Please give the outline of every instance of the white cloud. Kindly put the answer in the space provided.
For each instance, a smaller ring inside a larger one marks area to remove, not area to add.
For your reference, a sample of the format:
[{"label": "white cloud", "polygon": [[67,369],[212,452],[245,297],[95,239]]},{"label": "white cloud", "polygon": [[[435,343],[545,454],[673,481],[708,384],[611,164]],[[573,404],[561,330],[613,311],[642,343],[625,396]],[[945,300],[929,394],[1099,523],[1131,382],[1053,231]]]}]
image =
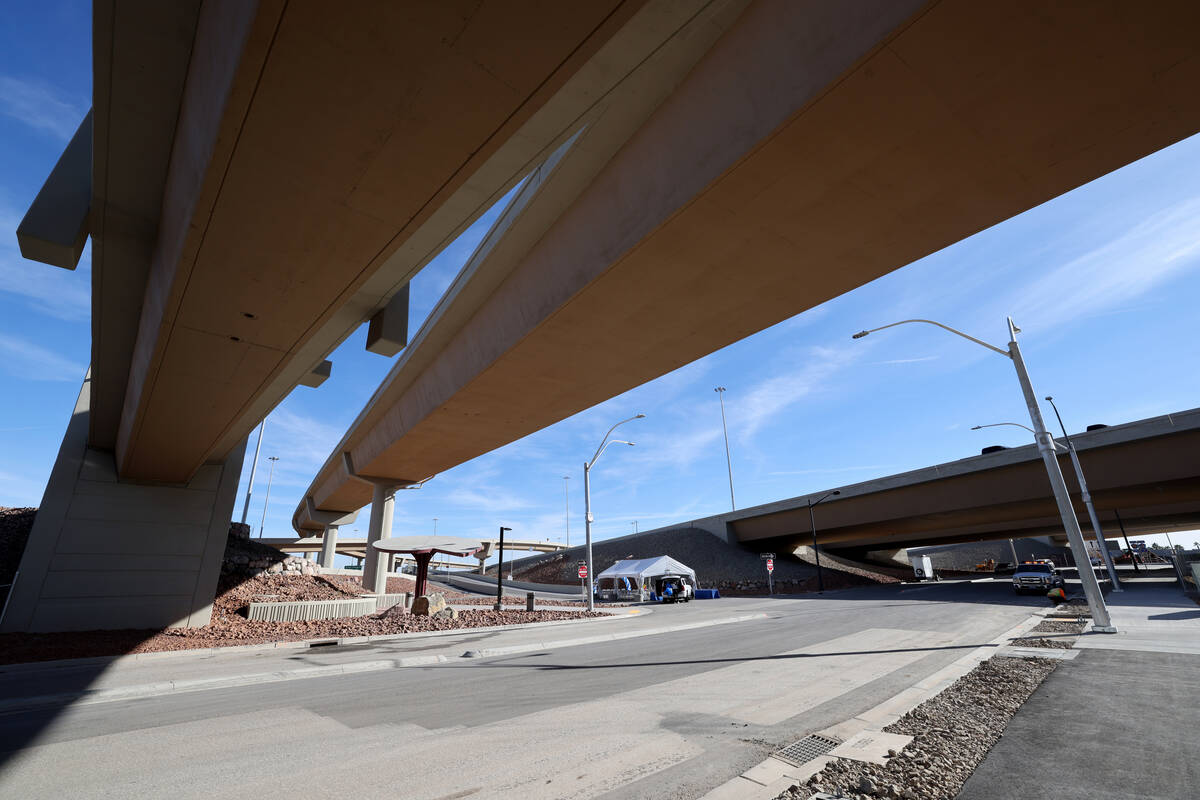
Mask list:
[{"label": "white cloud", "polygon": [[1171,207],[1156,211],[1104,243],[1052,268],[1019,293],[1015,302],[1010,303],[1014,319],[1026,328],[1037,325],[1043,329],[1101,311],[1118,304],[1125,304],[1200,264],[1200,196]]},{"label": "white cloud", "polygon": [[[730,415],[743,438],[750,438],[775,417],[806,397],[825,388],[833,375],[858,359],[862,348],[828,347],[815,346],[798,353],[792,364],[783,364],[776,368],[779,374],[752,387]],[[731,431],[736,426],[731,422]]]},{"label": "white cloud", "polygon": [[44,131],[63,141],[69,140],[78,127],[87,109],[63,98],[57,90],[41,82],[21,79],[10,76],[0,75],[0,112],[17,120],[39,131]]},{"label": "white cloud", "polygon": [[0,292],[8,292],[25,298],[29,306],[39,312],[68,321],[88,320],[91,309],[90,260],[90,242],[86,247],[77,270],[71,271],[26,260],[20,254],[15,234],[21,218],[8,206],[0,203]]},{"label": "white cloud", "polygon": [[5,371],[14,376],[25,380],[78,382],[82,381],[86,371],[86,366],[57,353],[16,336],[0,333],[0,364]]},{"label": "white cloud", "polygon": [[873,362],[877,365],[897,365],[932,361],[937,359],[940,357],[935,355],[936,356],[931,356],[911,358],[895,359]]},{"label": "white cloud", "polygon": [[0,506],[11,507],[39,507],[45,488],[45,478],[34,479],[25,474],[12,472],[0,471]]},{"label": "white cloud", "polygon": [[871,465],[850,466],[833,468],[815,468],[799,470],[783,471],[773,471],[768,473],[768,475],[775,476],[792,476],[814,474],[827,474],[891,469],[890,465],[882,465],[875,464]]}]

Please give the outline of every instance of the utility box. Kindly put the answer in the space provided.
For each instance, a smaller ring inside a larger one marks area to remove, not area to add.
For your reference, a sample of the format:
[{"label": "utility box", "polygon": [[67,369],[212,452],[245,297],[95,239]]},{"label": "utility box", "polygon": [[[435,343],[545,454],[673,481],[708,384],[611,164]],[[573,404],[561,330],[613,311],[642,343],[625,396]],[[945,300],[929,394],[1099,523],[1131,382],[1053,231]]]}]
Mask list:
[{"label": "utility box", "polygon": [[937,580],[932,565],[931,557],[926,555],[912,557],[911,561],[914,571],[915,578],[919,581]]}]

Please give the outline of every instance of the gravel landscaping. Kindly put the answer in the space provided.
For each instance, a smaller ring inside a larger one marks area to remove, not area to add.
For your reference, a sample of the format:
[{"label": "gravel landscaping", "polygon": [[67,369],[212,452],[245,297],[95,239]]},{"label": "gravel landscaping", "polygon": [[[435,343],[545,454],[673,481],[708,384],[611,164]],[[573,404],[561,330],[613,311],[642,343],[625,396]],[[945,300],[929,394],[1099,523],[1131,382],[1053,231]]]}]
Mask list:
[{"label": "gravel landscaping", "polygon": [[1041,622],[1031,631],[1037,633],[1081,634],[1088,623],[1079,621],[1055,620],[1048,619]]},{"label": "gravel landscaping", "polygon": [[802,785],[795,786],[778,796],[777,800],[804,800],[819,792],[850,798],[903,798],[907,800],[939,800],[953,798],[999,738],[1013,715],[1048,675],[1057,667],[1057,660],[992,657],[934,697],[915,708],[883,731],[914,736],[913,741],[897,753],[891,750],[888,763],[883,766],[845,759],[836,759]]},{"label": "gravel landscaping", "polygon": [[1049,649],[1071,649],[1073,646],[1073,640],[1061,639],[1050,639],[1038,637],[1031,637],[1029,638],[1017,638],[1010,641],[1010,645],[1016,647],[1046,648]]},{"label": "gravel landscaping", "polygon": [[[210,624],[196,628],[91,631],[37,634],[23,633],[0,634],[0,664],[230,646],[330,638],[388,635],[605,616],[599,612],[586,612],[570,601],[539,601],[540,605],[564,606],[563,610],[524,611],[525,597],[505,597],[505,605],[520,606],[520,610],[493,611],[494,598],[443,591],[446,601],[456,605],[480,605],[479,609],[464,610],[454,619],[414,616],[398,606],[378,614],[347,618],[284,622],[250,621],[244,614],[249,603],[347,599],[364,594],[360,577],[312,574],[320,568],[301,559],[286,559],[281,553],[251,540],[231,535],[222,568]],[[407,577],[389,577],[387,592],[412,592],[416,585]],[[303,563],[306,571],[293,570],[269,571],[272,564]]]}]

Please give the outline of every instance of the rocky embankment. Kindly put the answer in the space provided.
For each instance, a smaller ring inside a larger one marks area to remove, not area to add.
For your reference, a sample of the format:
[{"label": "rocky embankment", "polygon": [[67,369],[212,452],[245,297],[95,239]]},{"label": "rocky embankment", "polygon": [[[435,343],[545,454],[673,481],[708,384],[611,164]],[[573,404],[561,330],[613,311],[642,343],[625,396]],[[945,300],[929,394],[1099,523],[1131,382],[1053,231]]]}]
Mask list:
[{"label": "rocky embankment", "polygon": [[35,518],[37,509],[33,508],[20,508],[0,507],[0,598],[4,597],[7,587],[11,583],[16,572]]}]

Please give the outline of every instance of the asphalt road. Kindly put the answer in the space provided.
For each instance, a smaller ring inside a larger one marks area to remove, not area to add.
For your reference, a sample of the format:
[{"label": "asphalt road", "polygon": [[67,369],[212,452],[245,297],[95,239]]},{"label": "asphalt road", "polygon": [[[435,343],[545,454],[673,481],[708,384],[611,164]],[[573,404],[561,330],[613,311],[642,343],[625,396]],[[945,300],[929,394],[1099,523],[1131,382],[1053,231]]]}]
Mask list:
[{"label": "asphalt road", "polygon": [[[806,598],[716,601],[680,607],[681,616],[765,610],[769,618],[619,641],[423,667],[241,687],[121,702],[0,715],[0,797],[303,797],[334,792],[364,798],[554,797],[695,798],[807,733],[843,721],[883,701],[1018,623],[1045,600],[1015,597],[1005,583],[945,584],[864,589]],[[665,607],[655,617],[664,622],[675,609]]]}]

